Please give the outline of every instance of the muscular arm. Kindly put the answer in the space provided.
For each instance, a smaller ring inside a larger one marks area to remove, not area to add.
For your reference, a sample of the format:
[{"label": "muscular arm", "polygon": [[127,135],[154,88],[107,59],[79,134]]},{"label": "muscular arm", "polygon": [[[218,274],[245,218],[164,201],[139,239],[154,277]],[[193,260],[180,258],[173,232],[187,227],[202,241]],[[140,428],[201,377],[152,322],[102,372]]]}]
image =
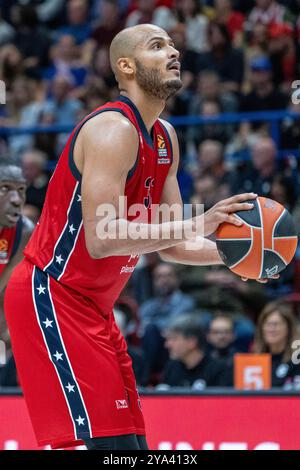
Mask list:
[{"label": "muscular arm", "polygon": [[[166,222],[159,224],[152,224],[129,222],[119,212],[119,198],[124,195],[127,174],[134,164],[138,150],[138,135],[133,125],[125,118],[118,113],[112,112],[106,112],[88,121],[83,127],[76,141],[74,156],[75,161],[82,173],[82,206],[86,245],[90,256],[94,258],[102,258],[115,255],[129,255],[133,253],[147,253],[163,249],[181,243],[184,239],[182,235],[182,226],[190,228],[194,225],[193,220],[183,221]],[[108,215],[98,213],[100,204],[109,204],[114,208],[115,214],[105,219]],[[129,225],[144,235],[136,240],[128,236]],[[150,233],[155,228],[155,238],[151,238]],[[109,236],[104,239],[102,235],[106,232]],[[77,164],[82,160],[82,168]],[[99,231],[99,224],[103,227]],[[113,235],[117,232],[117,236]]]},{"label": "muscular arm", "polygon": [[[193,250],[187,249],[187,242],[183,242],[172,247],[159,251],[159,255],[163,260],[190,265],[209,265],[224,264],[219,255],[215,243],[207,239],[200,237],[195,237],[193,241]],[[165,183],[161,202],[169,205],[176,204],[183,206],[177,179],[177,175],[179,160],[179,149],[178,140],[174,128],[167,122],[163,120],[163,123],[168,130],[172,140],[173,152],[173,163],[168,175]]]},{"label": "muscular arm", "polygon": [[16,253],[7,265],[0,278],[0,294],[4,290],[13,271],[13,270],[17,265],[23,258],[23,251],[29,239],[34,228],[34,224],[27,218],[23,216],[23,226],[21,242],[19,247]]}]

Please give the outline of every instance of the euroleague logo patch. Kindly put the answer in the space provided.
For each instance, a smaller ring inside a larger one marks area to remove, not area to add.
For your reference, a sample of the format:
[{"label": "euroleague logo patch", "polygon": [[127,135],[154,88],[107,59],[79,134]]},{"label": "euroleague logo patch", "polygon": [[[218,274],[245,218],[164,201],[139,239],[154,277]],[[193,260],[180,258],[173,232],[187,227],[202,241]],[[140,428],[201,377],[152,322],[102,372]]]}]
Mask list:
[{"label": "euroleague logo patch", "polygon": [[158,158],[158,163],[161,164],[166,164],[170,163],[170,159],[168,156],[168,152],[167,150],[165,141],[162,135],[158,133],[157,138]]},{"label": "euroleague logo patch", "polygon": [[8,241],[5,239],[0,239],[0,263],[7,263],[8,261]]}]

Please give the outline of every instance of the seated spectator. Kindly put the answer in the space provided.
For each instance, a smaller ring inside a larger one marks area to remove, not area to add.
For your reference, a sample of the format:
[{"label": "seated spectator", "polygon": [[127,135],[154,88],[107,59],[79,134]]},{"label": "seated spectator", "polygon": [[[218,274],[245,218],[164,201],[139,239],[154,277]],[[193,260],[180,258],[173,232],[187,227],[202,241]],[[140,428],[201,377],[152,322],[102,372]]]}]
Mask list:
[{"label": "seated spectator", "polygon": [[216,140],[204,140],[200,145],[198,149],[198,163],[199,175],[204,174],[208,175],[209,174],[213,176],[216,179],[217,185],[219,188],[219,194],[221,194],[221,187],[225,185],[224,194],[228,194],[229,190],[230,174],[226,168],[224,157],[224,148],[222,143]]},{"label": "seated spectator", "polygon": [[295,386],[299,387],[300,381],[300,364],[296,364],[292,359],[293,349],[293,342],[296,338],[296,321],[289,304],[282,302],[270,302],[263,310],[259,318],[253,350],[256,353],[270,353],[272,358],[272,387],[280,387],[289,388]]},{"label": "seated spectator", "polygon": [[201,2],[197,0],[177,0],[175,4],[176,6],[176,15],[180,23],[186,25],[186,37],[187,49],[196,52],[205,52],[209,50],[208,37],[208,19],[204,12]]},{"label": "seated spectator", "polygon": [[210,349],[210,353],[213,358],[221,359],[226,360],[227,365],[232,365],[233,356],[237,349],[234,346],[235,337],[234,328],[234,322],[232,317],[223,313],[219,313],[214,316],[211,321],[209,326],[209,330],[207,335],[207,339]]},{"label": "seated spectator", "polygon": [[215,20],[219,23],[224,24],[227,28],[229,32],[232,42],[236,47],[240,47],[242,44],[244,23],[245,19],[244,15],[237,11],[233,10],[233,0],[214,0],[215,14]]},{"label": "seated spectator", "polygon": [[118,0],[102,0],[100,7],[100,22],[91,34],[91,38],[95,41],[97,48],[105,46],[109,47],[112,40],[117,33],[124,28],[124,22],[122,18],[121,13],[120,5]]},{"label": "seated spectator", "polygon": [[226,366],[224,362],[213,358],[207,353],[207,346],[204,333],[203,328],[198,318],[194,315],[182,315],[171,323],[166,332],[166,346],[169,352],[170,360],[165,366],[160,383],[172,387],[192,387],[190,388],[201,390],[207,387],[226,386],[232,386],[232,369]]},{"label": "seated spectator", "polygon": [[148,369],[148,365],[145,361],[142,350],[138,347],[131,344],[128,340],[128,334],[130,331],[129,327],[131,319],[125,312],[119,308],[114,308],[114,315],[116,323],[121,333],[127,341],[127,349],[128,353],[131,358],[134,372],[136,380],[138,386],[144,386],[148,384],[149,378]]},{"label": "seated spectator", "polygon": [[75,40],[77,45],[80,45],[90,38],[91,32],[91,27],[89,23],[89,6],[87,0],[69,0],[67,4],[67,24],[61,27],[58,32],[59,36],[64,35],[71,35]]},{"label": "seated spectator", "polygon": [[82,49],[78,46],[76,46],[74,37],[70,35],[62,35],[57,42],[51,49],[50,55],[51,57],[51,64],[43,73],[43,78],[51,82],[57,75],[64,76],[70,83],[74,87],[79,87],[84,84],[87,74],[87,65],[82,57]]},{"label": "seated spectator", "polygon": [[128,27],[134,26],[138,24],[150,23],[162,28],[167,31],[169,31],[176,25],[177,21],[170,9],[165,6],[155,6],[155,0],[137,0],[136,3],[137,8],[128,15],[125,26]]},{"label": "seated spectator", "polygon": [[72,97],[70,93],[72,88],[70,81],[65,75],[57,75],[51,83],[51,94],[48,100],[43,105],[42,110],[44,114],[51,115],[53,124],[62,125],[66,124],[75,125],[81,118],[81,112],[83,108],[81,101]]},{"label": "seated spectator", "polygon": [[41,77],[41,68],[48,66],[48,55],[51,42],[48,31],[40,26],[36,9],[30,5],[17,5],[18,13],[15,17],[16,21],[14,25],[15,27],[16,33],[14,37],[14,44],[22,54],[28,71],[30,70],[33,77]]},{"label": "seated spectator", "polygon": [[[251,70],[250,83],[251,91],[245,95],[242,96],[240,110],[242,112],[253,112],[269,110],[281,110],[286,108],[287,104],[287,96],[275,88],[272,79],[272,64],[268,57],[261,57],[254,58],[250,64]],[[262,123],[253,123],[252,126],[256,129],[260,127]]]},{"label": "seated spectator", "polygon": [[1,12],[0,13],[0,46],[2,46],[8,43],[12,42],[13,38],[14,38],[15,32],[14,28],[6,21],[4,19]]},{"label": "seated spectator", "polygon": [[240,90],[242,84],[244,71],[244,62],[243,51],[232,47],[230,36],[226,26],[212,21],[209,26],[208,34],[210,47],[210,51],[200,55],[198,65],[198,73],[208,69],[213,70],[219,75],[221,82],[222,90],[238,93]]},{"label": "seated spectator", "polygon": [[[201,142],[207,140],[215,140],[219,141],[224,144],[228,141],[229,137],[229,131],[228,127],[224,124],[220,123],[207,123],[196,126],[192,126],[188,129],[187,134],[187,139],[191,149],[194,145],[197,149]],[[221,103],[217,100],[207,99],[202,102],[200,117],[206,118],[210,118],[219,117],[222,111]]]},{"label": "seated spectator", "polygon": [[153,298],[142,304],[140,308],[139,313],[141,324],[142,347],[151,372],[156,372],[160,371],[167,357],[166,351],[164,347],[164,342],[163,335],[171,320],[181,314],[192,310],[195,305],[193,298],[187,295],[183,294],[179,288],[179,281],[174,264],[162,263],[153,269],[153,278],[154,294]]},{"label": "seated spectator", "polygon": [[272,64],[273,76],[273,81],[275,86],[279,86],[289,94],[291,83],[296,77],[297,65],[296,48],[294,38],[294,30],[292,26],[284,25],[271,25],[269,28],[269,42],[268,40],[270,59]]},{"label": "seated spectator", "polygon": [[269,137],[263,137],[253,146],[252,153],[252,160],[248,166],[242,171],[239,169],[232,174],[231,192],[234,194],[245,192],[254,192],[262,196],[269,196],[270,194],[272,182],[278,171],[278,163],[276,158],[277,150],[274,141]]},{"label": "seated spectator", "polygon": [[35,207],[41,211],[43,207],[49,179],[48,175],[46,173],[47,156],[42,152],[38,150],[32,150],[28,151],[22,155],[21,162],[24,176],[27,182],[26,199],[26,203]]},{"label": "seated spectator", "polygon": [[254,25],[258,23],[262,23],[266,25],[288,23],[293,24],[294,20],[293,16],[287,7],[281,4],[277,0],[256,0],[255,2],[256,4],[250,13],[247,19],[247,29],[250,30]]},{"label": "seated spectator", "polygon": [[203,102],[207,100],[215,100],[220,102],[222,109],[223,113],[230,113],[238,111],[238,100],[235,94],[223,90],[221,85],[220,78],[216,72],[212,70],[204,70],[198,75],[196,88],[195,95],[191,101],[189,112],[190,115],[196,115],[200,113],[202,109]]}]

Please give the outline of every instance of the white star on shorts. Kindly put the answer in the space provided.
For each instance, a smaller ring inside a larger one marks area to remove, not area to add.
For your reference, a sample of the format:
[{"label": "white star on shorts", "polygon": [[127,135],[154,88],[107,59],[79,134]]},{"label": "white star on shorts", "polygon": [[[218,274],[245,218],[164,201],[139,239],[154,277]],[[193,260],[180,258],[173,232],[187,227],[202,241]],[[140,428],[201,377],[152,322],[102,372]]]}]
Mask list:
[{"label": "white star on shorts", "polygon": [[80,414],[79,417],[75,420],[77,421],[79,426],[82,425],[84,425],[85,418],[81,418]]}]

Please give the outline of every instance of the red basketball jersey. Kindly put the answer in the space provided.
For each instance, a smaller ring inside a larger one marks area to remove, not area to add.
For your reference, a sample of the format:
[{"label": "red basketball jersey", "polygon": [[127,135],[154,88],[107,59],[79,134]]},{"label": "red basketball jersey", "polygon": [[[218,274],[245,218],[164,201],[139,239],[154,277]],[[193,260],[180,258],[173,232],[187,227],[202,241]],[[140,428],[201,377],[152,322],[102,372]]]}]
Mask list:
[{"label": "red basketball jersey", "polygon": [[0,276],[11,259],[16,253],[18,249],[20,244],[23,224],[22,216],[14,227],[9,228],[7,227],[3,228],[0,232]]},{"label": "red basketball jersey", "polygon": [[[134,254],[130,256],[113,256],[97,260],[90,257],[86,247],[82,218],[81,199],[81,176],[73,161],[73,151],[76,138],[81,128],[88,120],[101,113],[108,111],[119,112],[132,122],[137,130],[139,137],[139,149],[135,164],[128,174],[125,190],[128,208],[134,204],[143,204],[149,215],[153,206],[159,204],[165,180],[172,162],[172,144],[167,130],[160,120],[156,120],[150,135],[147,130],[138,110],[129,98],[122,96],[116,101],[108,103],[98,108],[79,123],[72,133],[63,151],[49,185],[44,206],[40,219],[24,252],[25,256],[35,265],[63,284],[104,306],[110,310],[130,277],[138,260],[138,256]],[[113,141],[112,143],[112,159],[113,157]]]}]

